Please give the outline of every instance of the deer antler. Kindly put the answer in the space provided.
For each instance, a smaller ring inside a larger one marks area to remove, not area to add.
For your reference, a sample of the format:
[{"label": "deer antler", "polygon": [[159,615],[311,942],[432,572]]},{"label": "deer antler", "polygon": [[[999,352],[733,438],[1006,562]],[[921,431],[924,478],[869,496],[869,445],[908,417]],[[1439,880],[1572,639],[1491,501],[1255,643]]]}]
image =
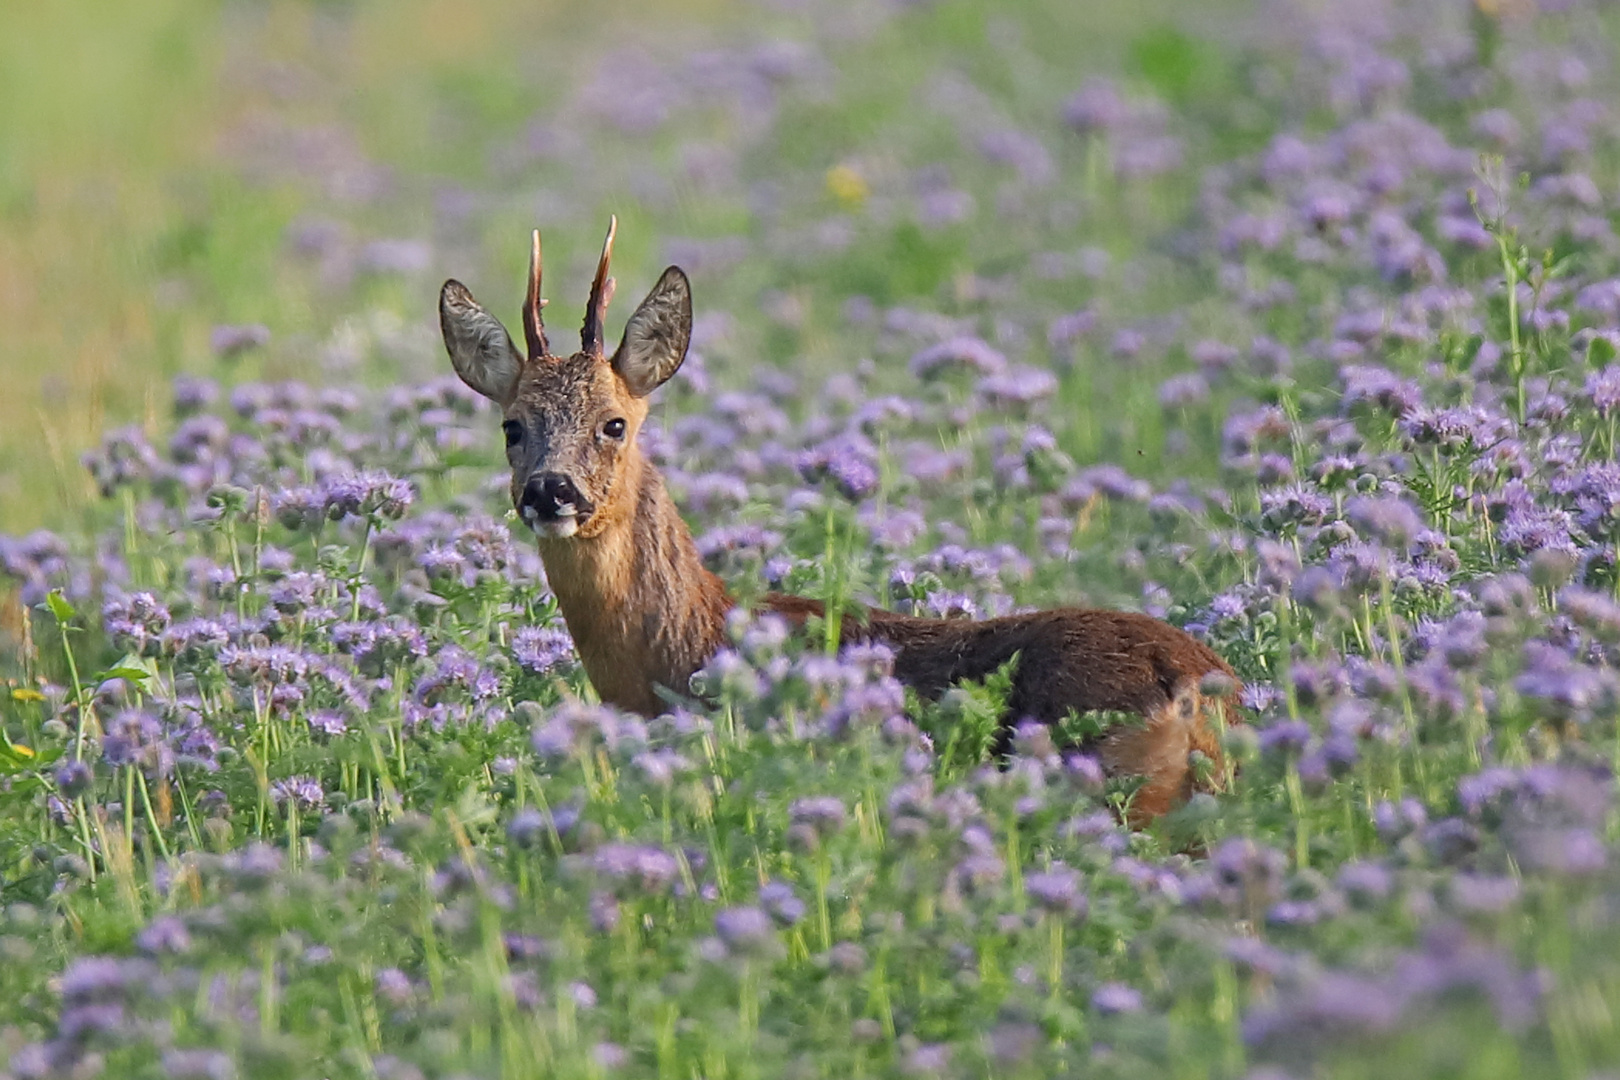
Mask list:
[{"label": "deer antler", "polygon": [[537,229],[532,232],[532,242],[528,289],[526,300],[522,315],[524,331],[530,359],[538,359],[549,354],[549,346],[545,336],[541,311],[547,302],[540,296],[542,271],[541,232]]},{"label": "deer antler", "polygon": [[610,216],[610,222],[592,287],[582,330],[582,350],[588,354],[602,355],[604,350],[603,338],[605,313],[614,291],[615,281],[608,273],[616,227],[616,216]]}]

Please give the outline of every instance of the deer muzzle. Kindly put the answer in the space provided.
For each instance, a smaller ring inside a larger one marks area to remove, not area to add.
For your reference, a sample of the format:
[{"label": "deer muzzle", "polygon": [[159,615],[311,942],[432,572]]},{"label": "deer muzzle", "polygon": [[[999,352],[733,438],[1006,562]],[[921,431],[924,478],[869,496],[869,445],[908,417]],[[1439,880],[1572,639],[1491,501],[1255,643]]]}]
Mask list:
[{"label": "deer muzzle", "polygon": [[522,518],[537,535],[548,538],[564,538],[573,536],[594,510],[589,500],[580,493],[571,478],[564,474],[546,472],[531,475],[524,487],[518,509]]}]

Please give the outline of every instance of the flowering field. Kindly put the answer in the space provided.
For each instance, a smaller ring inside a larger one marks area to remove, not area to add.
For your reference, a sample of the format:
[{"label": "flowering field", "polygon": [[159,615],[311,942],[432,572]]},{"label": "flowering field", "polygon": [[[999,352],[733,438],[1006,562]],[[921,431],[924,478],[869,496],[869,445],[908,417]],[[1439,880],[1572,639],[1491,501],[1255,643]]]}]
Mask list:
[{"label": "flowering field", "polygon": [[[513,122],[488,84],[442,79],[443,113],[488,129],[445,136],[477,177],[417,161],[418,175],[262,116],[223,149],[246,182],[316,191],[284,227],[285,263],[344,316],[330,326],[220,324],[211,368],[155,390],[145,423],[108,430],[83,462],[97,501],[47,530],[0,536],[0,1077],[208,1078],[783,1077],[1594,1077],[1620,1069],[1620,564],[1620,235],[1616,16],[1581,0],[1273,1],[1204,23],[1078,24],[1066,2],[882,4],[805,0],[601,52]],[[963,618],[1071,602],[1121,606],[1166,617],[1215,645],[1245,680],[1246,723],[1230,728],[1227,787],[1134,834],[1118,824],[1132,792],[1078,748],[1086,717],[1059,731],[1021,725],[1008,761],[990,755],[1004,678],[919,703],[889,675],[890,655],[738,616],[731,640],[666,716],[648,722],[595,705],[533,547],[508,505],[496,413],[451,375],[431,318],[438,279],[459,275],[511,322],[530,225],[546,228],[551,322],[570,324],[608,211],[620,214],[620,292],[638,297],[668,260],[691,272],[699,317],[692,352],[642,433],[712,566],[743,598],[768,589]],[[412,237],[379,222],[414,199],[427,206]]]}]

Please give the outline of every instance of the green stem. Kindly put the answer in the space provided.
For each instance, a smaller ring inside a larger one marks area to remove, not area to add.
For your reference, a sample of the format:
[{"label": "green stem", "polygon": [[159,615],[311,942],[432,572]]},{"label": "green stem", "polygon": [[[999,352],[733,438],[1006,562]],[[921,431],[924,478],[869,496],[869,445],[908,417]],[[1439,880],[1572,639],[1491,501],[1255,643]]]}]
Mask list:
[{"label": "green stem", "polygon": [[358,555],[351,579],[352,602],[350,616],[350,621],[357,621],[359,617],[362,577],[366,568],[369,551],[369,544],[374,528],[374,520],[368,515]]},{"label": "green stem", "polygon": [[1510,250],[1506,236],[1498,230],[1495,235],[1503,265],[1507,291],[1511,365],[1516,386],[1518,422],[1522,425],[1526,418],[1525,360],[1519,325],[1517,286],[1519,280],[1517,260]]},{"label": "green stem", "polygon": [[1400,686],[1404,720],[1410,737],[1415,777],[1421,791],[1427,798],[1425,761],[1419,743],[1418,725],[1406,674],[1400,636],[1393,605],[1388,575],[1381,576],[1381,598],[1391,661]]},{"label": "green stem", "polygon": [[836,532],[837,528],[835,503],[829,500],[826,521],[826,538],[824,560],[825,573],[829,576],[826,600],[824,606],[824,628],[826,652],[830,655],[836,655],[839,647],[843,605],[843,581],[838,569],[841,565],[837,557]]},{"label": "green stem", "polygon": [[1303,870],[1309,866],[1309,848],[1310,832],[1301,781],[1296,760],[1289,759],[1285,776],[1285,787],[1294,824],[1295,842],[1295,864],[1297,869]]},{"label": "green stem", "polygon": [[148,785],[143,773],[132,766],[140,791],[146,819],[152,832],[153,839],[163,859],[167,861],[171,857],[169,849],[159,826],[151,800]]},{"label": "green stem", "polygon": [[1048,913],[1044,916],[1049,926],[1049,948],[1048,971],[1049,995],[1054,1002],[1061,1000],[1063,986],[1064,958],[1064,926],[1063,919],[1055,913]]},{"label": "green stem", "polygon": [[197,827],[195,814],[186,785],[180,772],[176,769],[175,778],[175,786],[179,796],[188,831],[195,849],[201,851],[204,847],[201,835]]},{"label": "green stem", "polygon": [[64,620],[58,619],[57,624],[74,692],[74,700],[79,708],[79,722],[76,736],[74,757],[76,761],[82,761],[84,756],[86,726],[93,716],[91,705],[86,699],[81,679],[68,635],[69,628]]},{"label": "green stem", "polygon": [[821,948],[824,952],[831,947],[831,929],[828,896],[830,884],[830,862],[826,852],[817,850],[815,876],[817,899],[817,919]]},{"label": "green stem", "polygon": [[125,766],[125,788],[123,804],[124,820],[124,835],[133,843],[134,833],[133,829],[134,813],[133,807],[134,801],[134,775],[136,771],[134,766]]},{"label": "green stem", "polygon": [[84,848],[86,862],[89,868],[90,879],[93,883],[98,877],[96,865],[97,855],[91,832],[89,814],[84,796],[80,795],[75,801],[75,814],[80,830],[80,840]]},{"label": "green stem", "polygon": [[132,488],[125,486],[121,490],[124,525],[124,540],[125,558],[130,570],[132,579],[138,583],[141,579],[137,572],[138,560],[137,561],[138,534],[136,523],[134,492]]}]

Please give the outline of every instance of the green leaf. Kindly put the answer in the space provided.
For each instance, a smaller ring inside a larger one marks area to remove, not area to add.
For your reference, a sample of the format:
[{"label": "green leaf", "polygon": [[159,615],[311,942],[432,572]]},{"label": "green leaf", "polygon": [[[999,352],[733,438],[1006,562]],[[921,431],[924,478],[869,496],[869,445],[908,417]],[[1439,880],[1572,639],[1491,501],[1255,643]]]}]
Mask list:
[{"label": "green leaf", "polygon": [[1596,367],[1606,366],[1614,360],[1617,352],[1614,344],[1604,337],[1593,337],[1588,345],[1587,356],[1589,365]]},{"label": "green leaf", "polygon": [[[156,664],[152,659],[132,652],[124,655],[114,666],[113,670],[108,672],[107,677],[119,677],[123,678],[140,677],[155,679],[159,677],[160,672]],[[128,669],[137,672],[136,676],[114,673]]]},{"label": "green leaf", "polygon": [[0,737],[0,775],[8,775],[39,768],[41,764],[35,751],[27,746],[10,743],[5,737]]},{"label": "green leaf", "polygon": [[77,616],[77,611],[65,598],[59,589],[50,591],[46,599],[47,606],[52,614],[59,624],[64,624]]},{"label": "green leaf", "polygon": [[1081,713],[1071,710],[1058,726],[1058,735],[1065,744],[1082,745],[1096,740],[1115,727],[1126,726],[1146,726],[1146,720],[1138,714],[1120,711],[1097,710]]},{"label": "green leaf", "polygon": [[1015,653],[1007,662],[980,680],[962,680],[938,700],[914,711],[919,727],[930,735],[939,749],[936,758],[941,778],[947,780],[965,774],[990,758],[1003,720],[1021,653]]},{"label": "green leaf", "polygon": [[1201,43],[1171,26],[1160,26],[1141,35],[1131,42],[1129,49],[1130,58],[1136,71],[1163,96],[1172,101],[1183,102],[1188,99],[1208,63],[1207,50]]},{"label": "green leaf", "polygon": [[145,682],[153,677],[152,673],[143,668],[119,665],[99,673],[94,681],[101,682],[111,679],[121,679],[141,684],[143,689]]}]

